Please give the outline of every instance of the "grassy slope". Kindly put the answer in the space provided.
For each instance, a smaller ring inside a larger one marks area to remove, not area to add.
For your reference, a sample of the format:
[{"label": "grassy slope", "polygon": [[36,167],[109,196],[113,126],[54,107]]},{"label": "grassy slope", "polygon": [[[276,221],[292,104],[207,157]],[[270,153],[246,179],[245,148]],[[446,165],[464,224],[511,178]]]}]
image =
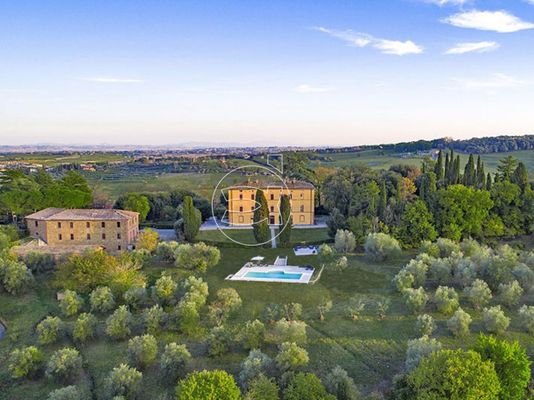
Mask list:
[{"label": "grassy slope", "polygon": [[[210,290],[210,299],[219,288],[234,287],[243,299],[243,309],[231,320],[230,326],[258,317],[265,306],[270,303],[298,302],[304,306],[304,318],[309,325],[307,349],[311,359],[309,369],[321,375],[337,364],[345,368],[354,379],[367,390],[383,387],[394,375],[402,370],[407,339],[415,337],[415,317],[407,314],[401,297],[391,289],[391,278],[410,257],[407,253],[402,259],[386,264],[369,263],[363,256],[356,255],[349,258],[350,266],[344,273],[326,271],[317,285],[304,285],[276,283],[236,282],[225,281],[224,277],[237,271],[252,256],[263,255],[269,263],[278,255],[289,255],[289,263],[316,265],[317,259],[313,257],[295,257],[289,249],[222,249],[221,263],[206,275]],[[13,298],[0,293],[0,316],[9,324],[9,338],[0,342],[0,360],[4,360],[8,353],[13,347],[36,342],[32,328],[48,312],[58,313],[53,291],[48,284],[49,276],[39,276],[39,290],[20,298]],[[101,334],[99,339],[82,348],[86,373],[94,378],[98,393],[101,391],[107,371],[126,360],[126,342],[110,342]],[[158,335],[161,349],[166,342],[175,341],[188,344],[194,358],[191,369],[212,368],[223,368],[233,373],[238,373],[240,363],[247,354],[237,345],[230,354],[215,359],[207,357],[203,338],[186,338],[171,330]],[[13,382],[8,377],[5,361],[0,364],[0,399],[42,399],[53,388],[58,386],[45,380]],[[388,296],[393,302],[385,320],[378,320],[371,314],[356,322],[348,320],[344,313],[350,297],[359,294],[371,296],[381,295]],[[157,394],[163,392],[172,393],[172,386],[164,385],[160,382],[157,367],[150,367],[144,373],[143,398],[157,398]],[[475,333],[462,340],[455,339],[447,333],[444,316],[435,315],[439,327],[436,336],[447,346],[467,346],[476,339]],[[512,326],[506,337],[519,339],[528,349],[530,356],[534,356],[534,338],[518,331],[515,317]],[[154,264],[145,269],[151,283],[165,270],[171,270],[183,277],[187,272],[175,270],[172,266]],[[333,299],[334,307],[324,322],[318,321],[316,308],[323,298]],[[65,338],[61,344],[45,347],[48,356],[54,349],[71,344]],[[481,330],[480,315],[475,315],[473,331]],[[264,350],[273,355],[277,352],[275,346],[267,346]]]}]

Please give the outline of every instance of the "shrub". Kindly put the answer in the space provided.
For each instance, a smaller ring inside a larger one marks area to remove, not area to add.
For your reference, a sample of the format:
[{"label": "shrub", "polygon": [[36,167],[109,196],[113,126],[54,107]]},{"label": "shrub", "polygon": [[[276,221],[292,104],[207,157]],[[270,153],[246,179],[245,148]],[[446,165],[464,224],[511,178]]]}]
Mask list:
[{"label": "shrub", "polygon": [[176,389],[177,393],[177,400],[241,400],[241,394],[233,377],[225,371],[219,370],[208,371],[204,370],[190,374],[183,380],[179,382]]},{"label": "shrub", "polygon": [[521,347],[517,341],[511,342],[503,340],[499,340],[491,336],[480,335],[474,350],[481,355],[482,359],[490,361],[494,364],[497,375],[501,385],[500,399],[507,400],[519,400],[524,399],[531,377],[530,361],[525,349]]},{"label": "shrub", "polygon": [[106,323],[106,328],[105,330],[107,335],[114,339],[123,339],[131,334],[131,330],[132,316],[125,305],[121,305],[114,313],[107,318]]},{"label": "shrub", "polygon": [[145,326],[146,331],[151,334],[155,334],[159,332],[165,313],[163,309],[160,305],[155,305],[150,308],[144,309],[142,315]]},{"label": "shrub", "polygon": [[406,358],[405,365],[407,370],[410,371],[417,367],[420,363],[421,359],[430,354],[441,349],[441,344],[436,339],[432,339],[427,336],[422,336],[421,338],[409,340],[406,353]]},{"label": "shrub", "polygon": [[447,326],[454,336],[466,336],[469,332],[469,325],[471,324],[472,320],[471,316],[461,308],[458,308],[453,315],[447,322]]},{"label": "shrub", "polygon": [[106,382],[107,391],[110,398],[119,397],[121,396],[126,399],[135,399],[141,387],[142,373],[135,369],[125,364],[121,364],[110,372]]},{"label": "shrub", "polygon": [[486,330],[491,333],[496,333],[501,334],[505,332],[508,327],[510,323],[510,318],[506,317],[500,306],[496,306],[488,308],[484,308],[483,313],[483,322]]},{"label": "shrub", "polygon": [[243,345],[245,349],[256,349],[261,348],[264,342],[265,326],[261,321],[257,320],[251,321],[247,321],[244,327],[241,332],[241,338]]},{"label": "shrub", "polygon": [[182,300],[175,308],[175,313],[179,320],[179,329],[185,334],[191,336],[195,335],[199,331],[200,316],[198,310],[198,306],[192,301],[186,301]]},{"label": "shrub", "polygon": [[92,291],[90,295],[90,299],[91,311],[96,312],[102,313],[106,313],[112,310],[115,306],[115,302],[113,294],[110,288],[105,286],[100,286]]},{"label": "shrub", "polygon": [[273,327],[271,337],[271,341],[274,343],[292,342],[299,343],[305,343],[307,339],[306,330],[306,326],[305,322],[299,321],[288,321],[283,318],[276,322]]},{"label": "shrub", "polygon": [[431,336],[435,329],[436,329],[436,325],[433,318],[430,315],[426,314],[422,314],[424,315],[419,315],[417,318],[416,326],[418,333],[422,336]]},{"label": "shrub", "polygon": [[218,326],[220,327],[215,327],[211,330],[207,340],[208,346],[208,354],[213,357],[220,356],[228,351],[228,347],[231,341],[230,333],[222,326]]},{"label": "shrub", "polygon": [[169,381],[175,382],[177,378],[185,375],[185,368],[187,364],[191,359],[191,355],[186,346],[174,343],[170,343],[165,346],[159,362],[160,370],[165,378]]},{"label": "shrub", "polygon": [[480,309],[489,303],[492,297],[492,293],[491,290],[485,281],[477,279],[469,287],[464,288],[464,293],[468,299],[475,309]]},{"label": "shrub", "polygon": [[70,385],[72,386],[68,386],[61,388],[57,389],[49,393],[47,400],[81,400],[84,398],[76,386]]},{"label": "shrub", "polygon": [[249,390],[245,397],[245,400],[279,400],[279,388],[274,379],[270,379],[262,375],[257,378],[251,381]]},{"label": "shrub", "polygon": [[64,297],[60,301],[59,306],[63,314],[68,317],[77,314],[83,305],[83,299],[75,292],[67,289],[64,293]]},{"label": "shrub", "polygon": [[403,293],[404,298],[407,306],[410,311],[415,314],[420,313],[425,307],[428,300],[428,296],[423,288],[419,287],[418,289],[405,289]]},{"label": "shrub", "polygon": [[55,343],[58,339],[63,327],[63,323],[59,317],[48,316],[37,325],[36,329],[38,340],[40,344],[50,344]]},{"label": "shrub", "polygon": [[33,274],[37,274],[46,272],[50,271],[54,269],[55,263],[54,257],[50,254],[37,252],[29,252],[24,258],[24,262]]},{"label": "shrub", "polygon": [[458,295],[454,289],[444,286],[439,286],[436,291],[434,297],[434,301],[439,312],[446,315],[451,315],[459,306],[459,299]]},{"label": "shrub", "polygon": [[136,245],[136,249],[147,250],[152,253],[156,250],[159,240],[159,234],[152,229],[146,227],[139,235],[137,239]]},{"label": "shrub", "polygon": [[293,370],[307,365],[309,361],[309,357],[307,351],[299,346],[295,343],[286,342],[281,344],[279,348],[279,352],[276,357],[275,360],[278,366],[282,371]]},{"label": "shrub", "polygon": [[79,316],[74,325],[72,333],[73,339],[77,342],[81,343],[85,342],[89,339],[94,337],[97,321],[96,317],[89,313],[83,313],[79,315]]},{"label": "shrub", "polygon": [[220,251],[215,247],[209,246],[201,242],[192,245],[190,244],[182,244],[177,247],[175,253],[175,265],[180,268],[195,270],[201,272],[205,272],[209,269],[217,265],[220,259]]},{"label": "shrub", "polygon": [[337,230],[335,237],[335,242],[334,247],[338,253],[352,253],[356,246],[356,241],[355,237],[353,233],[347,230],[343,230],[339,229],[341,230]]},{"label": "shrub", "polygon": [[519,315],[521,323],[521,325],[527,332],[532,333],[534,334],[534,306],[530,306],[524,305],[519,309]]},{"label": "shrub", "polygon": [[133,286],[126,291],[123,296],[124,300],[128,306],[135,310],[141,308],[147,304],[148,300],[148,294],[145,286]]},{"label": "shrub", "polygon": [[52,354],[47,364],[45,374],[50,379],[66,382],[71,382],[79,375],[82,365],[82,359],[79,353],[76,349],[67,347],[59,350]]},{"label": "shrub", "polygon": [[515,280],[511,282],[506,284],[499,284],[499,294],[501,303],[507,307],[510,308],[517,304],[523,292],[522,286]]},{"label": "shrub", "polygon": [[324,382],[326,388],[328,392],[335,396],[336,400],[357,400],[360,398],[358,390],[352,378],[350,378],[346,371],[340,367],[336,365],[326,376]]},{"label": "shrub", "polygon": [[251,350],[249,354],[241,364],[241,367],[239,375],[239,382],[242,388],[247,389],[252,380],[256,379],[262,375],[268,376],[272,372],[273,366],[273,360],[265,354],[258,350]]},{"label": "shrub", "polygon": [[155,254],[157,258],[164,262],[171,263],[175,262],[175,251],[179,244],[175,241],[170,241],[168,242],[159,242],[156,249]]},{"label": "shrub", "polygon": [[316,375],[309,373],[298,373],[291,380],[288,386],[284,391],[284,400],[300,400],[304,399],[309,400],[336,400],[335,396],[328,394],[324,386]]},{"label": "shrub", "polygon": [[147,335],[137,336],[129,340],[128,345],[128,358],[129,362],[138,368],[142,369],[151,364],[155,362],[157,354],[157,342],[153,335],[145,334]]},{"label": "shrub", "polygon": [[372,233],[367,236],[365,243],[365,253],[372,259],[376,261],[384,261],[398,256],[401,252],[400,246],[398,241],[392,237],[386,234],[382,233]]},{"label": "shrub", "polygon": [[41,368],[44,358],[42,352],[34,346],[24,347],[25,348],[16,349],[12,352],[11,352],[8,363],[8,368],[13,378],[31,377]]},{"label": "shrub", "polygon": [[482,360],[479,354],[473,351],[455,350],[439,350],[422,359],[417,368],[410,372],[407,378],[407,385],[409,389],[410,399],[456,400],[497,400],[501,387],[492,362]]}]

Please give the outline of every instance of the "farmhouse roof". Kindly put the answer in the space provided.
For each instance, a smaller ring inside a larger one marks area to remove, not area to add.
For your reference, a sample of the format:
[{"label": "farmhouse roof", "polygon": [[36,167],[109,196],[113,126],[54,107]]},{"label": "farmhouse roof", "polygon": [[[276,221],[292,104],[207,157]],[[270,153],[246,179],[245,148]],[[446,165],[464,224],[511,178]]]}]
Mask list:
[{"label": "farmhouse roof", "polygon": [[280,182],[264,182],[256,180],[257,181],[247,181],[229,187],[229,189],[273,189],[277,188],[284,189],[314,189],[314,185],[310,183],[304,181],[292,180],[286,180],[284,183]]},{"label": "farmhouse roof", "polygon": [[53,221],[56,220],[60,221],[71,220],[123,220],[132,218],[139,215],[137,214],[139,213],[131,211],[114,209],[75,209],[53,208],[47,208],[29,215],[25,218],[35,220],[49,220]]}]

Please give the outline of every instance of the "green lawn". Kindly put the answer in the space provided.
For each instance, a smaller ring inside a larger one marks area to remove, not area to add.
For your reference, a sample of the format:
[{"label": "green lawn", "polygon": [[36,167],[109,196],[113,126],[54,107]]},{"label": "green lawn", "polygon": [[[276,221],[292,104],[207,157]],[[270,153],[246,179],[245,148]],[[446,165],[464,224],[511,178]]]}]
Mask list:
[{"label": "green lawn", "polygon": [[[344,367],[365,392],[387,387],[394,375],[402,371],[407,340],[416,337],[415,317],[408,314],[401,297],[392,289],[391,278],[413,255],[405,253],[401,259],[385,264],[370,263],[363,255],[349,256],[349,268],[343,272],[325,271],[317,284],[311,285],[225,281],[224,277],[235,272],[253,256],[262,255],[270,263],[279,255],[288,255],[290,264],[317,266],[317,257],[295,257],[291,249],[223,248],[220,264],[204,276],[210,287],[210,301],[219,288],[234,287],[243,299],[243,307],[227,325],[238,330],[241,323],[258,317],[268,303],[301,303],[304,309],[303,318],[308,325],[308,341],[305,346],[310,355],[309,370],[322,375],[336,365]],[[57,314],[58,310],[48,275],[37,276],[37,289],[22,297],[12,297],[0,293],[0,317],[8,323],[8,336],[0,342],[0,400],[43,400],[50,390],[59,386],[42,378],[35,381],[14,381],[8,376],[5,358],[14,347],[35,343],[34,326],[48,313]],[[85,361],[81,384],[88,385],[93,379],[98,399],[102,398],[105,376],[111,368],[126,360],[126,342],[110,342],[100,331],[99,338],[80,349]],[[223,368],[235,374],[247,353],[239,345],[233,346],[230,353],[219,358],[211,358],[207,356],[203,337],[187,338],[171,329],[158,335],[160,350],[166,342],[174,341],[187,344],[194,358],[190,369]],[[391,307],[385,319],[379,321],[372,312],[356,322],[347,319],[345,309],[353,295],[386,296],[391,300]],[[154,366],[145,370],[142,399],[159,399],[162,392],[172,396],[173,388],[160,382],[158,369]],[[436,336],[445,346],[456,347],[469,346],[476,338],[477,332],[462,340],[455,339],[446,331],[445,317],[433,314],[438,324]],[[534,338],[518,330],[516,314],[508,312],[513,318],[512,326],[505,336],[510,339],[518,339],[527,347],[530,356],[534,357]],[[187,275],[187,271],[154,262],[144,269],[151,284],[163,271],[170,271],[179,279]],[[324,322],[318,319],[317,305],[325,298],[331,299],[335,305]],[[73,344],[65,337],[60,344],[44,347],[47,355],[57,348]],[[480,315],[467,308],[474,316],[473,331],[481,330]],[[276,353],[276,347],[268,344],[263,350],[272,356]],[[101,331],[105,316],[101,316]]]},{"label": "green lawn", "polygon": [[[221,243],[228,244],[233,242],[233,240],[246,245],[255,245],[256,241],[253,235],[252,229],[225,229],[223,234],[220,230],[212,230],[200,231],[197,240],[200,241],[205,241],[213,243]],[[293,229],[291,233],[291,243],[295,244],[316,243],[324,242],[329,240],[327,229],[319,228],[314,228],[310,229]]]}]

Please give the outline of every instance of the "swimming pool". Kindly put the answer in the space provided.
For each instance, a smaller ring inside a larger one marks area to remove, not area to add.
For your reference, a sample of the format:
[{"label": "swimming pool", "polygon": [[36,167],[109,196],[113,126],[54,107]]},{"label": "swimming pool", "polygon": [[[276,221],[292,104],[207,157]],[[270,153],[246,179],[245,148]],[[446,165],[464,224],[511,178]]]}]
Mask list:
[{"label": "swimming pool", "polygon": [[253,278],[270,280],[274,279],[295,280],[300,280],[303,274],[299,273],[289,273],[282,271],[278,271],[260,272],[252,271],[245,274],[245,277],[249,278]]}]

